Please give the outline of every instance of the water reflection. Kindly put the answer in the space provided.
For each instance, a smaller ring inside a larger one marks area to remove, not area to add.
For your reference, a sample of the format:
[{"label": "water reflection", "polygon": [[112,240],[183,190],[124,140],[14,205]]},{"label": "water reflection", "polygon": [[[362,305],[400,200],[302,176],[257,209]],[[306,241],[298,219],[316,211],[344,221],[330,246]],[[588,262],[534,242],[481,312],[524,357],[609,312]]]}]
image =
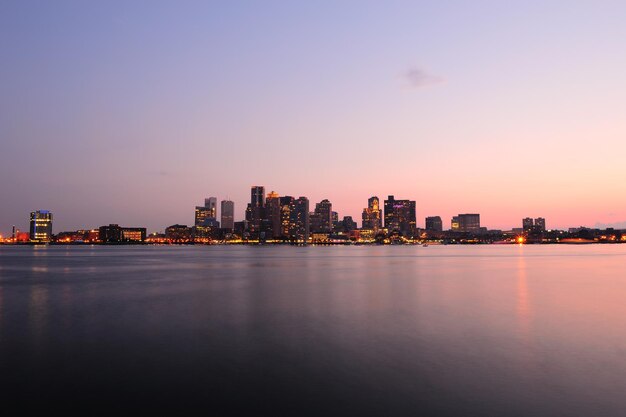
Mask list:
[{"label": "water reflection", "polygon": [[31,335],[33,342],[33,346],[41,346],[46,331],[46,327],[48,316],[48,289],[43,285],[33,285],[30,290],[29,307],[29,326],[31,330]]}]

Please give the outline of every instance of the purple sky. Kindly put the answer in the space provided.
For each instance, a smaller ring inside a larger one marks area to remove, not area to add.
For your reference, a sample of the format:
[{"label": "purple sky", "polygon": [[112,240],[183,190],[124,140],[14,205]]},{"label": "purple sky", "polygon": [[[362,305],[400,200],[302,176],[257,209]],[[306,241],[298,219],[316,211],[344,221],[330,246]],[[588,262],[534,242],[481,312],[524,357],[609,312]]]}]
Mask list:
[{"label": "purple sky", "polygon": [[308,196],[313,203],[328,197],[338,213],[358,218],[370,195],[417,199],[418,226],[427,215],[441,215],[448,226],[452,214],[480,211],[484,226],[494,228],[520,227],[522,216],[545,216],[549,227],[607,224],[626,225],[626,121],[626,24],[626,3],[618,1],[440,2],[214,2],[196,1],[164,2],[2,1],[0,9],[0,233],[8,234],[12,224],[26,230],[30,210],[49,209],[55,214],[54,232],[116,223],[159,231],[174,223],[192,224],[194,207],[209,196],[236,201],[236,220],[241,220],[251,185],[262,185],[283,195]]}]

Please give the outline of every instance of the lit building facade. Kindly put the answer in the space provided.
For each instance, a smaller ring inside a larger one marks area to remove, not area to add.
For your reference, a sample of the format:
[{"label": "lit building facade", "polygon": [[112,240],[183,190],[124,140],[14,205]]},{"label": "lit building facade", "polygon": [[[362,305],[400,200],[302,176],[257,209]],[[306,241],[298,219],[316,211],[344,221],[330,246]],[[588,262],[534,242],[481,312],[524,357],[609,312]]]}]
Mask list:
[{"label": "lit building facade", "polygon": [[376,195],[368,199],[368,207],[363,209],[362,218],[362,228],[377,231],[382,228],[382,217],[380,207],[379,199]]},{"label": "lit building facade", "polygon": [[144,242],[146,238],[146,228],[122,227],[116,224],[111,224],[107,226],[101,226],[99,229],[99,240],[104,243],[117,243]]},{"label": "lit building facade", "polygon": [[315,224],[311,223],[311,231],[315,233],[329,233],[332,231],[333,221],[332,203],[329,200],[325,199],[318,203],[317,202],[314,212]]},{"label": "lit building facade", "polygon": [[460,214],[452,218],[451,225],[451,230],[453,231],[471,233],[478,233],[481,231],[480,222],[480,214]]},{"label": "lit building facade", "polygon": [[36,242],[47,242],[51,241],[52,237],[52,223],[53,217],[51,212],[46,210],[39,210],[30,213],[30,240]]},{"label": "lit building facade", "polygon": [[391,232],[398,232],[404,236],[410,236],[415,232],[416,226],[416,211],[415,213],[416,202],[411,200],[396,200],[393,195],[389,195],[387,200],[384,201],[384,227]]}]

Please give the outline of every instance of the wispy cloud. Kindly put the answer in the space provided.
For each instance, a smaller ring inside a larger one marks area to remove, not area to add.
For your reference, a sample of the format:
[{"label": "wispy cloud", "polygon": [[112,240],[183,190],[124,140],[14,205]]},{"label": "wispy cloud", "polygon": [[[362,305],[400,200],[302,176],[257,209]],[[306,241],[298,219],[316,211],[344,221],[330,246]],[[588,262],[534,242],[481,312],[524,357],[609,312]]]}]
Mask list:
[{"label": "wispy cloud", "polygon": [[422,68],[416,67],[411,67],[406,71],[402,74],[404,81],[406,81],[411,88],[420,88],[434,85],[443,83],[446,81],[443,77],[429,73],[429,72]]},{"label": "wispy cloud", "polygon": [[620,221],[622,222],[617,222],[607,223],[597,222],[594,227],[600,229],[612,228],[619,229],[626,229],[626,221]]}]

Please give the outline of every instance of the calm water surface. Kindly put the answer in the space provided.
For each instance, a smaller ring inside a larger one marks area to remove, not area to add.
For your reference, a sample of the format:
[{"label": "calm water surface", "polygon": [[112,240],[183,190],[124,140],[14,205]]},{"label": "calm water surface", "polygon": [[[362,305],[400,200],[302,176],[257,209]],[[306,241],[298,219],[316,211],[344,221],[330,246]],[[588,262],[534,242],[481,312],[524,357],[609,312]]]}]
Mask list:
[{"label": "calm water surface", "polygon": [[626,245],[548,246],[313,247],[0,247],[0,398],[4,407],[17,404],[24,410],[55,407],[70,410],[203,410],[206,415],[263,414],[285,415],[564,416],[626,416]]}]

